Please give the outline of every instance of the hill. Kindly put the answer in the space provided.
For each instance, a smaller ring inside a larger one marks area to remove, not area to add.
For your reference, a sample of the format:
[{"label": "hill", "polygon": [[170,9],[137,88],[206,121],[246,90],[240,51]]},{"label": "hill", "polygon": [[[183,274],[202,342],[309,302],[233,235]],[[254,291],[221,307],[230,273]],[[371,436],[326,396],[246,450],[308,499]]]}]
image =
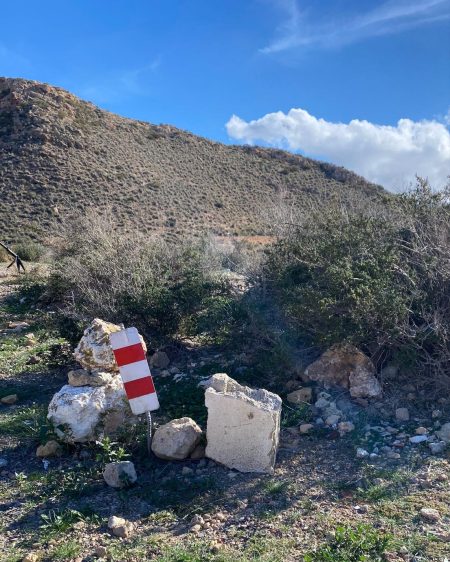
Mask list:
[{"label": "hill", "polygon": [[93,206],[99,209],[112,206],[117,217],[119,227],[126,229],[137,228],[145,232],[164,232],[171,237],[207,229],[217,234],[248,235],[264,234],[263,210],[277,203],[280,193],[290,192],[299,206],[312,193],[324,198],[331,193],[341,193],[343,197],[359,192],[366,198],[378,198],[384,193],[383,189],[342,168],[279,150],[244,146],[230,146],[208,140],[168,125],[156,125],[121,117],[100,109],[60,88],[37,82],[20,79],[0,78],[0,208],[1,226],[0,237],[11,242],[28,238],[42,240],[57,234],[61,223],[77,217]]}]

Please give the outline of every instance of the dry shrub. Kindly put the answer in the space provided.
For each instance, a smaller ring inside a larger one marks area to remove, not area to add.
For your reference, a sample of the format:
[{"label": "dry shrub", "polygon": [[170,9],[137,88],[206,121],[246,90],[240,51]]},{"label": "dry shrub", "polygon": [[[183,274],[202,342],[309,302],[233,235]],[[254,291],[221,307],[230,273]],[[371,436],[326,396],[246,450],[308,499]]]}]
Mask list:
[{"label": "dry shrub", "polygon": [[88,319],[97,316],[112,321],[136,325],[143,331],[157,337],[172,336],[186,330],[197,333],[206,327],[199,321],[208,317],[207,311],[232,300],[233,296],[229,283],[220,275],[218,259],[205,243],[188,241],[170,244],[155,236],[149,237],[136,231],[124,232],[118,229],[113,213],[109,211],[99,215],[92,211],[68,229],[56,250],[56,262],[49,281],[49,293],[53,299],[64,301],[66,311],[75,317]]}]

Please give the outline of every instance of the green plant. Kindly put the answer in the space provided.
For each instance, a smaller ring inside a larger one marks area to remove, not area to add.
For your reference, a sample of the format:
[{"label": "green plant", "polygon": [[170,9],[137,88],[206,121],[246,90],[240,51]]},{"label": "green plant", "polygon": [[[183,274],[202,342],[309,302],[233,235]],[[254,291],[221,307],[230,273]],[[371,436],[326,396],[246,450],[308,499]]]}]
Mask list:
[{"label": "green plant", "polygon": [[74,540],[67,540],[56,546],[50,553],[51,560],[60,561],[70,560],[74,560],[81,551],[81,546],[78,541]]},{"label": "green plant", "polygon": [[13,245],[13,249],[19,256],[22,260],[30,262],[36,262],[40,261],[46,252],[45,247],[41,244],[36,242],[30,241],[24,241]]},{"label": "green plant", "polygon": [[360,525],[355,528],[343,526],[339,526],[335,529],[334,538],[327,544],[310,553],[306,554],[304,558],[304,562],[382,562],[387,561],[385,552],[390,540],[388,536],[377,531],[372,527],[365,525]]},{"label": "green plant", "polygon": [[339,200],[324,207],[313,209],[281,237],[269,251],[266,272],[272,293],[289,320],[292,327],[318,345],[325,346],[335,343],[350,342],[360,347],[377,361],[394,356],[406,368],[413,372],[426,374],[437,380],[446,380],[450,375],[450,355],[447,336],[450,326],[450,245],[450,189],[435,194],[425,181],[418,180],[417,187],[386,205],[383,212],[358,207],[352,208],[344,207]]},{"label": "green plant", "polygon": [[122,445],[116,442],[111,441],[110,437],[106,437],[101,441],[96,441],[96,445],[98,446],[100,450],[96,456],[96,461],[104,464],[114,462],[119,462],[124,460],[130,456]]},{"label": "green plant", "polygon": [[49,538],[55,536],[65,533],[72,528],[74,524],[80,521],[88,522],[89,521],[97,523],[99,522],[99,517],[89,512],[90,513],[85,513],[72,509],[68,509],[59,512],[52,510],[45,514],[40,515],[43,521],[41,525],[41,529],[44,535]]}]

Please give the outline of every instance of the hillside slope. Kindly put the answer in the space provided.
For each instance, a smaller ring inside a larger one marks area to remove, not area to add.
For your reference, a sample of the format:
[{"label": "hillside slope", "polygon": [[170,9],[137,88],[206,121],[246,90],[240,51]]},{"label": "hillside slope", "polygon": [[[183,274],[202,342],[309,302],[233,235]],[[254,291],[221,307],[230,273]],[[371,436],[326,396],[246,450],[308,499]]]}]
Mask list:
[{"label": "hillside slope", "polygon": [[167,125],[158,126],[124,118],[102,110],[62,89],[29,80],[0,78],[0,238],[11,242],[27,238],[42,240],[58,234],[59,224],[79,215],[92,205],[100,209],[113,205],[120,226],[126,229],[137,227],[145,232],[165,231],[169,237],[207,229],[219,234],[264,234],[264,226],[261,219],[264,209],[275,204],[281,192],[290,191],[300,206],[308,194],[350,193],[361,192],[363,197],[378,198],[385,191],[347,170],[282,151],[255,147],[230,146],[211,141]]}]

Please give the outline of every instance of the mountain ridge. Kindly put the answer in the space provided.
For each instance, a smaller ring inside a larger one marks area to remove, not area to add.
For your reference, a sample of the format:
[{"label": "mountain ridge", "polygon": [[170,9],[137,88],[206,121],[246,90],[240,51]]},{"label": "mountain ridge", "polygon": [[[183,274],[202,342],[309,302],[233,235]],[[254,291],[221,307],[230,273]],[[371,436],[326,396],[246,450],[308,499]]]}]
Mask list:
[{"label": "mountain ridge", "polygon": [[58,234],[61,222],[74,219],[91,207],[101,210],[112,207],[119,228],[128,229],[138,228],[147,233],[161,232],[169,238],[210,231],[218,235],[265,235],[264,212],[279,201],[280,194],[287,193],[299,206],[312,194],[323,198],[339,193],[344,199],[358,194],[365,198],[377,200],[386,193],[382,188],[343,168],[276,149],[222,144],[164,124],[157,125],[120,116],[100,108],[59,87],[20,78],[0,78],[0,216],[2,220],[0,236],[11,242],[26,239],[44,240]]}]

